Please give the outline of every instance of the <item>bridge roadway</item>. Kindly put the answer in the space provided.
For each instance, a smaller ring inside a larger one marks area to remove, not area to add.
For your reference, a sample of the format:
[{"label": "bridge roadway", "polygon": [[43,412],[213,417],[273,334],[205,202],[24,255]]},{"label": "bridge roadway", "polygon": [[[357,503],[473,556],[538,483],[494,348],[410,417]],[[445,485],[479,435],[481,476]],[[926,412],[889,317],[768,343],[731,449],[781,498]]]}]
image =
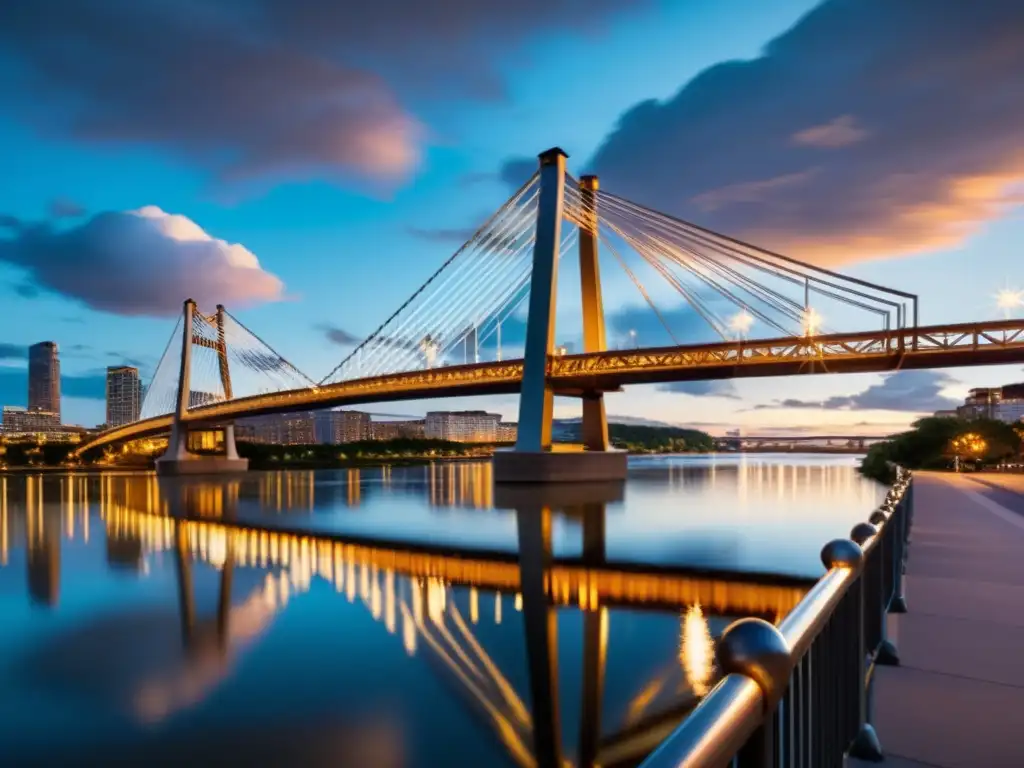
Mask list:
[{"label": "bridge roadway", "polygon": [[[576,395],[589,391],[613,391],[630,384],[816,374],[854,373],[1015,363],[1024,362],[1024,319],[1017,320],[910,328],[900,330],[728,342],[557,356],[550,359],[548,376],[557,394]],[[352,380],[315,387],[236,398],[190,408],[187,421],[197,426],[250,416],[404,400],[513,393],[519,390],[523,369],[522,359],[412,371]],[[168,432],[172,423],[170,414],[146,419],[106,431],[79,448],[76,452]]]}]

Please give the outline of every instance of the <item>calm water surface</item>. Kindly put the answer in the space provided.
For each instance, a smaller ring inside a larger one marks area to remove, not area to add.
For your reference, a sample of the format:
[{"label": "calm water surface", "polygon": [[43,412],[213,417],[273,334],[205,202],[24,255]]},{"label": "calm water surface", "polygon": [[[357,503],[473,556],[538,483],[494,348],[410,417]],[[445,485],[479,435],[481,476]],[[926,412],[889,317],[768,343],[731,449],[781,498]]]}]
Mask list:
[{"label": "calm water surface", "polygon": [[[574,488],[571,493],[495,490],[487,462],[353,471],[251,473],[236,481],[169,483],[148,475],[0,476],[0,765],[105,765],[117,758],[130,764],[374,766],[534,766],[538,751],[559,750],[575,764],[612,763],[613,752],[635,763],[666,726],[679,721],[713,682],[711,639],[739,615],[779,619],[820,571],[820,546],[866,518],[885,490],[857,476],[854,457],[765,455],[636,458],[624,488]],[[515,557],[522,541],[523,571]]]}]

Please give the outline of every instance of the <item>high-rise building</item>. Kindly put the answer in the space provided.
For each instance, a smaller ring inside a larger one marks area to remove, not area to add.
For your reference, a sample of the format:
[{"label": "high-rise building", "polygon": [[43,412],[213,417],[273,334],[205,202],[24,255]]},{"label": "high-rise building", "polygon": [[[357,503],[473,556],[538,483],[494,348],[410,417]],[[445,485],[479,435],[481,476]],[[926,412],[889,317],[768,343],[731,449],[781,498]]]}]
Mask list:
[{"label": "high-rise building", "polygon": [[28,410],[33,411],[41,411],[57,414],[59,422],[61,409],[60,386],[60,368],[57,343],[46,341],[29,346],[29,353]]},{"label": "high-rise building", "polygon": [[316,442],[323,444],[337,444],[361,441],[370,439],[371,433],[371,419],[368,413],[356,411],[334,410],[317,411],[314,417]]},{"label": "high-rise building", "polygon": [[61,427],[59,414],[53,412],[40,410],[31,410],[15,406],[4,406],[2,414],[3,430],[6,435],[24,435],[55,434],[63,431]]},{"label": "high-rise building", "polygon": [[437,439],[461,442],[497,442],[498,426],[501,419],[500,415],[478,411],[459,411],[457,412],[428,412],[425,421],[425,436],[429,439]]},{"label": "high-rise building", "polygon": [[107,368],[106,381],[106,422],[109,427],[114,427],[133,422],[139,419],[141,406],[142,390],[138,369],[130,366],[112,366]]}]

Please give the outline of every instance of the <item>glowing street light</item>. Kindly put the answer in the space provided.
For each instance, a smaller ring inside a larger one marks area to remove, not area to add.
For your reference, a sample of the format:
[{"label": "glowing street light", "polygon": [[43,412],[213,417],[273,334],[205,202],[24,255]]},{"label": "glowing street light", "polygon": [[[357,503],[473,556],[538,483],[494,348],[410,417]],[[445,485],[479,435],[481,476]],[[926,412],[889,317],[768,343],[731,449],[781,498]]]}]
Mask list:
[{"label": "glowing street light", "polygon": [[812,307],[808,307],[804,310],[802,325],[805,336],[814,336],[820,331],[823,317]]},{"label": "glowing street light", "polygon": [[420,341],[419,346],[421,352],[424,356],[426,362],[427,368],[432,368],[440,350],[440,345],[429,334]]},{"label": "glowing street light", "polygon": [[735,332],[737,336],[741,338],[745,336],[752,326],[754,322],[754,317],[745,310],[742,310],[732,317],[729,322],[729,327]]},{"label": "glowing street light", "polygon": [[959,471],[961,457],[972,457],[976,459],[980,458],[987,448],[987,444],[982,437],[974,433],[966,433],[953,439],[951,445],[954,454],[955,466],[955,470]]},{"label": "glowing street light", "polygon": [[1010,318],[1014,310],[1018,310],[1024,308],[1024,291],[1005,288],[997,292],[995,296],[997,308],[1002,311],[1006,319]]}]

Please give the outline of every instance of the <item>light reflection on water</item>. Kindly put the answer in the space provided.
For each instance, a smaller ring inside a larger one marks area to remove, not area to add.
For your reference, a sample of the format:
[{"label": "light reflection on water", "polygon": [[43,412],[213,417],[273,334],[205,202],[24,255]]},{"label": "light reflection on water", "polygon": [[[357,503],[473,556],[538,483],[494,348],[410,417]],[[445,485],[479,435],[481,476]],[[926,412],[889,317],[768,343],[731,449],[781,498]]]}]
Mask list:
[{"label": "light reflection on water", "polygon": [[[493,491],[488,463],[329,472],[253,473],[237,481],[162,483],[150,475],[0,476],[0,761],[90,762],[114,750],[136,759],[247,759],[262,764],[390,766],[535,765],[532,701],[537,694],[556,702],[561,721],[555,743],[574,764],[592,764],[658,723],[678,721],[713,682],[711,638],[734,616],[759,615],[776,621],[803,593],[796,584],[769,585],[740,576],[719,579],[674,566],[717,565],[771,571],[773,562],[815,562],[821,544],[863,517],[877,499],[877,489],[854,476],[851,461],[797,462],[783,467],[772,457],[638,459],[632,466],[623,501],[580,498],[555,515]],[[530,598],[513,551],[522,536],[540,536],[552,557],[543,575],[541,601]],[[790,559],[766,557],[761,550],[783,540]],[[546,625],[544,614],[553,611],[556,633],[526,629]],[[816,566],[775,569],[814,574]]]}]

